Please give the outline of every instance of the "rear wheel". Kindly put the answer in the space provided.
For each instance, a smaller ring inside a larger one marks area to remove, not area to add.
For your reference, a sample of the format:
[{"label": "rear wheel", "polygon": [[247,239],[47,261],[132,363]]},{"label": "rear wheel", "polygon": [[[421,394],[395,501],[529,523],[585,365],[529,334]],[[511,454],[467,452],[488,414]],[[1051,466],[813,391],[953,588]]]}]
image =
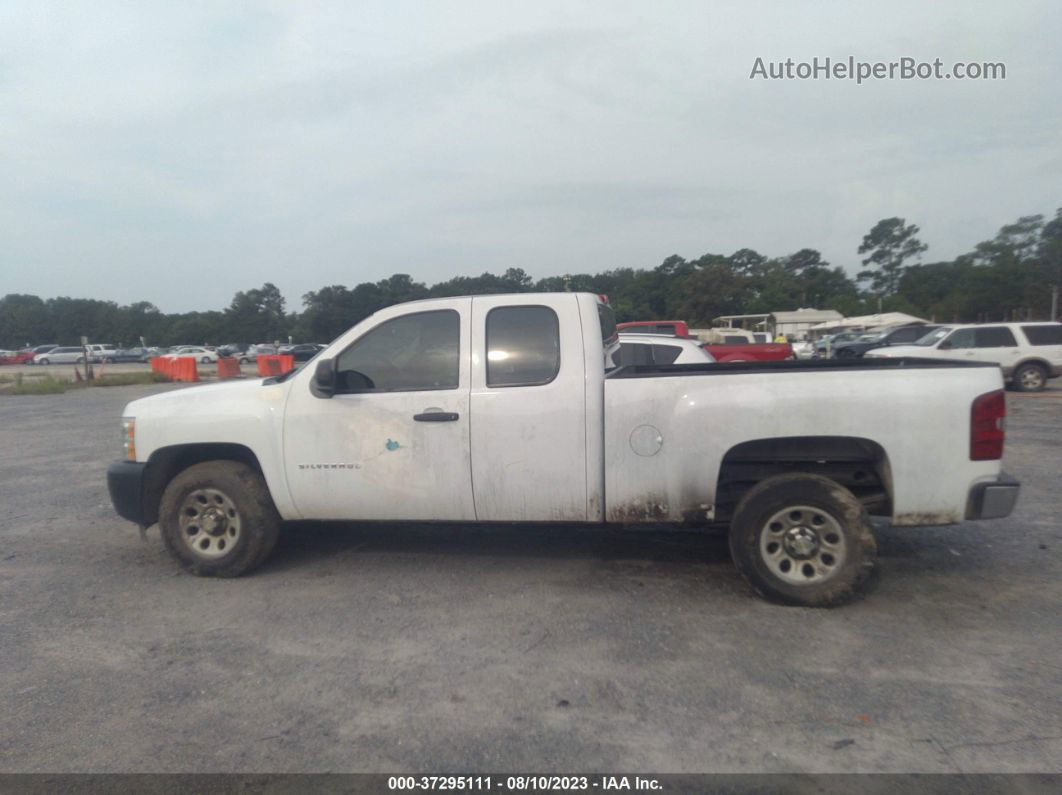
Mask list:
[{"label": "rear wheel", "polygon": [[203,356],[200,360],[201,363],[205,364],[209,364],[211,361],[210,357]]},{"label": "rear wheel", "polygon": [[168,549],[184,568],[199,576],[235,577],[251,571],[265,561],[275,545],[281,521],[262,477],[251,467],[235,461],[211,461],[192,466],[178,474],[166,488],[160,504],[159,521],[163,539]]},{"label": "rear wheel", "polygon": [[876,545],[867,513],[852,493],[832,480],[816,475],[788,474],[770,478],[759,483],[747,492],[736,509],[730,528],[730,549],[737,568],[757,592],[766,598],[788,604],[808,606],[834,606],[848,601],[872,570],[876,556]]},{"label": "rear wheel", "polygon": [[51,362],[46,358],[42,358],[39,362],[40,365],[47,365]]},{"label": "rear wheel", "polygon": [[1045,370],[1041,365],[1030,363],[1019,366],[1014,372],[1012,382],[1015,390],[1025,392],[1034,392],[1041,391],[1045,388],[1047,379],[1047,374]]}]

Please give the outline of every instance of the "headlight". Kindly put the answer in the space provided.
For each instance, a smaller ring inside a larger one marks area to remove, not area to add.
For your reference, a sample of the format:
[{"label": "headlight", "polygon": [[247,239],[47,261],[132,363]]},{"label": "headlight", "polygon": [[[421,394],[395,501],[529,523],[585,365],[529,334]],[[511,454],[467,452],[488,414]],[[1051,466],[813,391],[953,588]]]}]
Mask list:
[{"label": "headlight", "polygon": [[122,429],[122,435],[124,455],[127,460],[136,461],[135,436],[135,418],[131,417],[123,417],[121,421]]}]

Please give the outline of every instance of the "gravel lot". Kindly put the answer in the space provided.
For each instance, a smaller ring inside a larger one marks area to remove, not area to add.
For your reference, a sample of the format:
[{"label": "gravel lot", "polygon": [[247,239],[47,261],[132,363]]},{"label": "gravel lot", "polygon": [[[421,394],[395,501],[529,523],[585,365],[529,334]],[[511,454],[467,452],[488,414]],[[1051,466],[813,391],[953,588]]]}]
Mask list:
[{"label": "gravel lot", "polygon": [[0,673],[0,771],[240,771],[603,772],[802,771],[974,772],[1062,770],[1061,533],[1062,384],[1043,394],[1009,396],[1011,416],[1005,467],[1025,484],[1017,514],[1008,520],[948,528],[880,530],[880,570],[864,600],[837,610],[774,607],[754,597],[731,567],[724,538],[697,534],[626,532],[584,528],[289,526],[269,564],[254,576],[227,582],[180,574],[153,529],[142,543],[135,527],[114,516],[105,488],[105,467],[119,453],[118,419],[125,401],[173,386],[90,389],[52,396],[0,397]]}]

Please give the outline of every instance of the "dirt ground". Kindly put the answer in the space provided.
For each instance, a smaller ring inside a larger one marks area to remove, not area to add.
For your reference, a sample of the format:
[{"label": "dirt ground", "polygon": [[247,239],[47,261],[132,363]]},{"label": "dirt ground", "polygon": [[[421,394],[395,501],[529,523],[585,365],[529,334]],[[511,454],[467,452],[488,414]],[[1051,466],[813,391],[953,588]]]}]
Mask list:
[{"label": "dirt ground", "polygon": [[152,529],[145,540],[109,506],[104,469],[119,453],[118,420],[125,402],[172,385],[79,390],[64,395],[0,397],[0,772],[216,771],[523,772],[649,771],[658,772],[1005,772],[1062,770],[1062,586],[1059,473],[1062,469],[1062,384],[1040,395],[1010,395],[1006,469],[1024,482],[1021,501],[1013,518],[944,528],[879,529],[880,567],[864,599],[840,609],[782,608],[756,599],[732,567],[722,536],[575,528],[291,525],[266,567],[253,576],[223,582],[181,574]]}]

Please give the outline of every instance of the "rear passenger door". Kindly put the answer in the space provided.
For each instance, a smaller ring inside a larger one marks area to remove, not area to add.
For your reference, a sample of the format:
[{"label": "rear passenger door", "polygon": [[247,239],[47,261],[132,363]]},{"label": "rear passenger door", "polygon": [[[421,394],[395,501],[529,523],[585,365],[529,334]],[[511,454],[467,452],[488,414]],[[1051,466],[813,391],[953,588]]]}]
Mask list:
[{"label": "rear passenger door", "polygon": [[472,479],[476,518],[482,521],[586,521],[587,515],[585,388],[581,322],[575,294],[529,296],[518,302],[512,297],[477,296],[472,299],[472,382],[470,398]]}]

